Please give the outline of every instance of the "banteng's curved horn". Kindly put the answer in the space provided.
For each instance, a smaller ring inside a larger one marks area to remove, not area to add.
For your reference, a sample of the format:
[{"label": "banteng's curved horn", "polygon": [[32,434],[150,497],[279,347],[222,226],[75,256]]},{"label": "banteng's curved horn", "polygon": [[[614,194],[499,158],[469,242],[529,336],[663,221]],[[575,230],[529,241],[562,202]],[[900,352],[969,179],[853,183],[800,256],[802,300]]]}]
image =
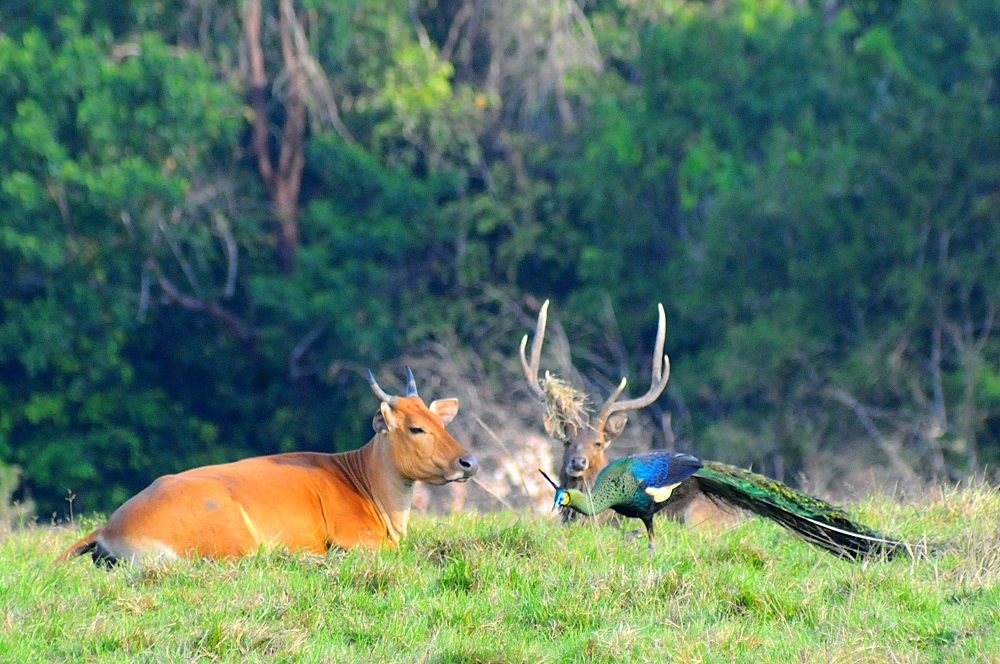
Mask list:
[{"label": "banteng's curved horn", "polygon": [[419,396],[417,388],[413,374],[409,366],[406,366],[407,380],[406,397]]},{"label": "banteng's curved horn", "polygon": [[378,385],[374,376],[370,369],[368,371],[368,378],[371,388],[374,393],[381,401],[386,403],[390,406],[395,406],[396,403],[399,397],[387,393]]}]

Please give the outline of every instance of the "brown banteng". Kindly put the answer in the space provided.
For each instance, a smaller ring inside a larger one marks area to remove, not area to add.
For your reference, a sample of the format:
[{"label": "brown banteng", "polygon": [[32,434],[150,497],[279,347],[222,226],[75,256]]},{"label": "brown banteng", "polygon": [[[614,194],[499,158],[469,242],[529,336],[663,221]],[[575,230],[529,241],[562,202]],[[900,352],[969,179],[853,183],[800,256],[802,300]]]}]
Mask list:
[{"label": "brown banteng", "polygon": [[427,406],[419,396],[409,367],[406,397],[385,394],[369,371],[370,386],[382,404],[372,423],[377,434],[361,449],[335,454],[301,452],[252,458],[226,464],[201,467],[160,478],[119,507],[104,524],[67,549],[57,560],[64,560],[90,552],[95,562],[140,561],[152,558],[203,557],[221,558],[236,557],[270,546],[321,553],[332,547],[395,545],[406,532],[415,480],[437,485],[470,479],[478,470],[478,462],[444,428],[458,412],[457,399],[440,399]]},{"label": "brown banteng", "polygon": [[[633,399],[619,400],[628,382],[624,377],[592,418],[583,409],[584,397],[562,381],[548,374],[541,381],[538,374],[549,303],[547,299],[539,313],[529,358],[527,354],[528,334],[523,337],[520,348],[521,363],[531,391],[548,406],[546,429],[565,444],[560,471],[561,488],[587,491],[593,487],[596,477],[608,464],[607,449],[616,438],[622,434],[627,423],[627,413],[650,405],[661,395],[669,379],[669,359],[663,352],[666,333],[666,318],[662,304],[658,305],[659,320],[653,355],[651,384],[646,394]],[[675,491],[664,513],[675,518],[682,517],[688,522],[704,519],[717,509],[712,502],[705,498],[694,482],[683,482]],[[564,522],[577,517],[575,512],[564,508],[561,512]]]}]

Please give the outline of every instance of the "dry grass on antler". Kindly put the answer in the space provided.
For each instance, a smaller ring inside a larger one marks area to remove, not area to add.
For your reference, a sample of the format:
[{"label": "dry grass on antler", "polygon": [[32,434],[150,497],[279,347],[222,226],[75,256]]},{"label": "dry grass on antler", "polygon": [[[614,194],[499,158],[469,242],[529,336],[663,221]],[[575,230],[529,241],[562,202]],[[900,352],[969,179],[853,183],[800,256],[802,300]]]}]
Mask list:
[{"label": "dry grass on antler", "polygon": [[566,381],[547,372],[540,383],[545,395],[544,404],[545,408],[544,421],[545,430],[551,436],[558,439],[566,439],[565,427],[568,423],[580,430],[585,425],[587,418],[585,407],[587,395],[575,388]]}]

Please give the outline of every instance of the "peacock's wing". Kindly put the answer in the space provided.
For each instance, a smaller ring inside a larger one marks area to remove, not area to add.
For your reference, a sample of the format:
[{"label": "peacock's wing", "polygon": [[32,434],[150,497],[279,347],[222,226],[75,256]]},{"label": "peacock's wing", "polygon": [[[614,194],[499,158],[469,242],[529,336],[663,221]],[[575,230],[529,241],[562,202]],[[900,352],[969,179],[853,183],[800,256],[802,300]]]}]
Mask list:
[{"label": "peacock's wing", "polygon": [[642,491],[649,496],[656,503],[664,503],[679,484],[691,476],[702,467],[702,461],[691,455],[669,452],[652,452],[631,457],[631,472],[636,478]]},{"label": "peacock's wing", "polygon": [[778,523],[812,543],[836,555],[857,560],[880,556],[889,557],[908,548],[905,543],[885,537],[864,525],[854,521],[842,510],[822,500],[794,490],[782,483],[744,469],[717,462],[707,461],[694,475],[702,491],[713,498],[753,512]]},{"label": "peacock's wing", "polygon": [[684,454],[661,452],[654,452],[619,459],[608,465],[599,475],[595,482],[594,503],[612,508],[624,515],[637,518],[647,518],[662,508],[676,486],[689,477],[702,465],[696,457]]}]

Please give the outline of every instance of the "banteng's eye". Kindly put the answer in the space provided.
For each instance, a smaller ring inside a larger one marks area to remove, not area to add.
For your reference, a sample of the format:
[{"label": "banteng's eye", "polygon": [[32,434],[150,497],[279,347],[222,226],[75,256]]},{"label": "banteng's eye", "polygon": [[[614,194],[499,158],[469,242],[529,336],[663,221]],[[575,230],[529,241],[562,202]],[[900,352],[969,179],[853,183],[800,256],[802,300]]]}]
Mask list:
[{"label": "banteng's eye", "polygon": [[409,428],[410,433],[413,434],[421,434],[425,433],[425,430],[420,427],[414,426]]}]

